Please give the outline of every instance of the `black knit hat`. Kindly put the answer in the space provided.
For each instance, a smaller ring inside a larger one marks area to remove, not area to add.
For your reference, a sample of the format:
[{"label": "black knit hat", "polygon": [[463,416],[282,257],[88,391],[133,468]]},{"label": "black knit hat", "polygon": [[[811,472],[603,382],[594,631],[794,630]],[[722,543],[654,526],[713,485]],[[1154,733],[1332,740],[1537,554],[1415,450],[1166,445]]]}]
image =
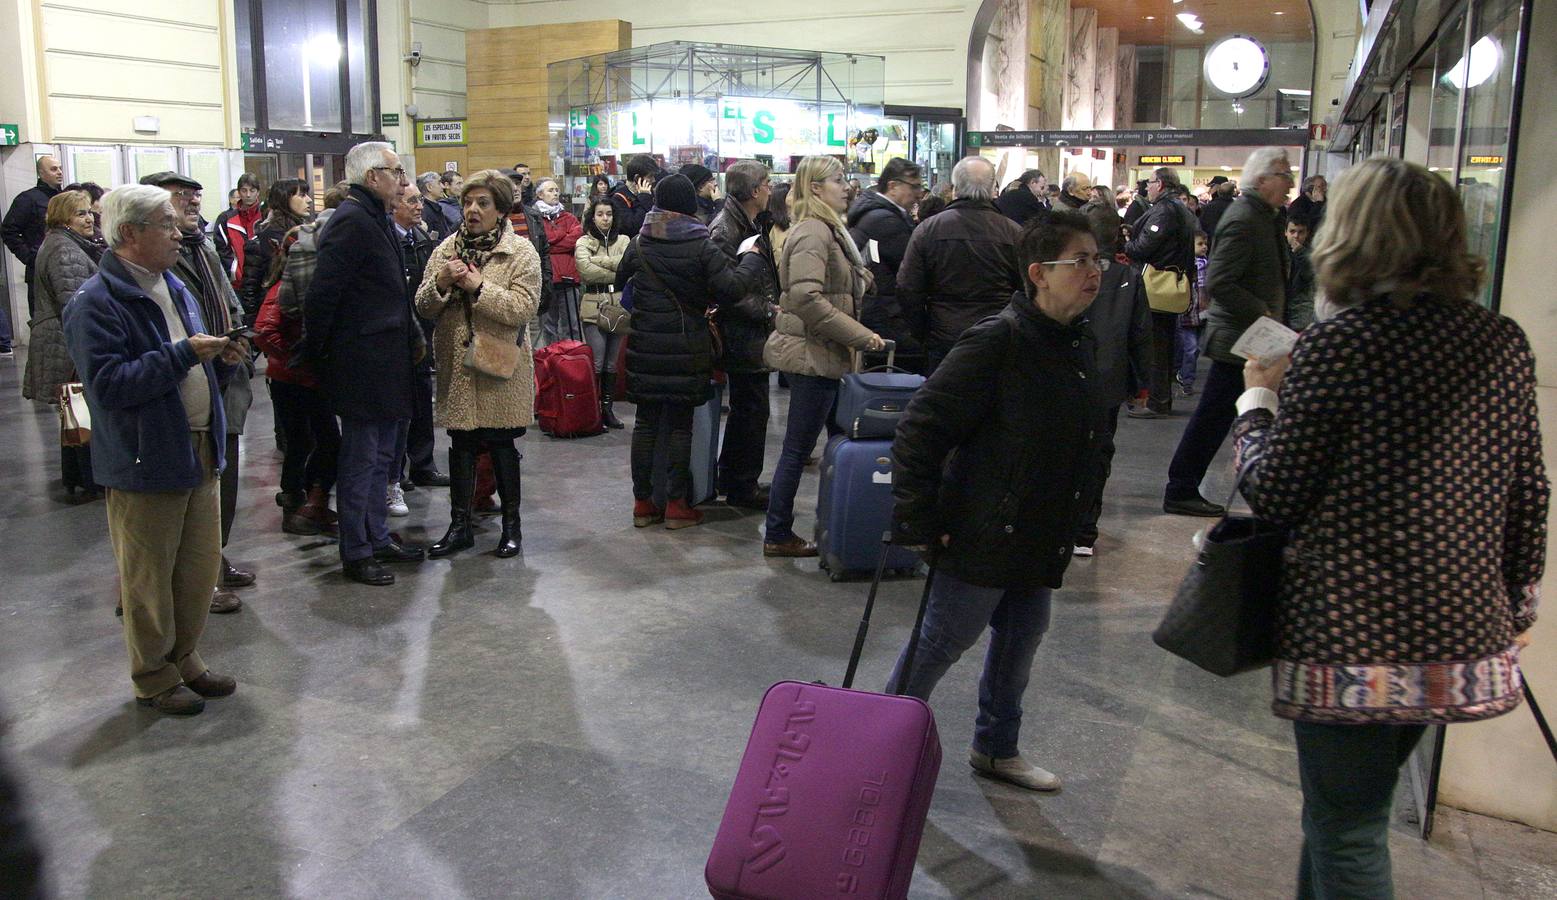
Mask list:
[{"label": "black knit hat", "polygon": [[1208,183],[1208,187],[1215,187],[1220,184],[1228,182],[1229,178],[1222,175],[1218,175],[1213,177],[1212,177]]},{"label": "black knit hat", "polygon": [[693,216],[697,213],[696,191],[692,183],[685,175],[674,174],[660,180],[654,189],[655,205],[661,209]]},{"label": "black knit hat", "polygon": [[708,181],[714,178],[714,174],[706,167],[695,163],[685,165],[680,168],[679,173],[689,179],[695,189],[699,189]]}]

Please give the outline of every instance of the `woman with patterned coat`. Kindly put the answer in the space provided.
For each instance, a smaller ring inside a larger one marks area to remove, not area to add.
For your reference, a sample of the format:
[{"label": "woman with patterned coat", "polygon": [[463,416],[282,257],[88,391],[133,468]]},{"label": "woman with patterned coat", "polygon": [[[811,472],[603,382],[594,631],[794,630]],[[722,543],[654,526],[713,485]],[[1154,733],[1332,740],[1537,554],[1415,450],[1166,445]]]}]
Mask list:
[{"label": "woman with patterned coat", "polygon": [[[436,363],[436,423],[448,430],[452,443],[450,454],[451,524],[445,536],[428,550],[431,557],[443,557],[473,546],[472,515],[477,453],[487,450],[493,461],[502,511],[502,533],[495,555],[513,557],[520,549],[520,456],[515,443],[533,421],[534,379],[533,362],[525,327],[536,314],[541,293],[541,260],[532,243],[515,235],[506,218],[515,201],[513,183],[499,172],[489,170],[473,174],[462,186],[461,203],[464,217],[459,230],[445,239],[433,253],[416,296],[416,310],[423,317],[436,320],[433,352]],[[475,370],[464,363],[476,334],[498,346],[518,343],[518,362],[510,377],[502,377]]]},{"label": "woman with patterned coat", "polygon": [[89,196],[85,191],[67,191],[56,195],[49,202],[45,220],[47,231],[34,262],[35,314],[30,323],[30,345],[23,383],[23,397],[40,402],[56,403],[61,385],[72,380],[74,369],[66,349],[59,319],[63,308],[83,283],[95,274],[104,248],[93,241],[95,228]]},{"label": "woman with patterned coat", "polygon": [[1543,469],[1532,352],[1520,327],[1473,302],[1484,264],[1467,253],[1465,218],[1453,187],[1420,166],[1393,159],[1373,159],[1348,169],[1335,184],[1331,213],[1313,251],[1323,320],[1304,331],[1290,360],[1248,364],[1234,435],[1244,491],[1257,515],[1290,529],[1281,579],[1274,712],[1293,721],[1304,802],[1299,897],[1393,897],[1387,838],[1392,793],[1400,768],[1429,724],[1472,721],[1504,714],[1521,702],[1520,650],[1528,641],[1544,566],[1549,485]]}]

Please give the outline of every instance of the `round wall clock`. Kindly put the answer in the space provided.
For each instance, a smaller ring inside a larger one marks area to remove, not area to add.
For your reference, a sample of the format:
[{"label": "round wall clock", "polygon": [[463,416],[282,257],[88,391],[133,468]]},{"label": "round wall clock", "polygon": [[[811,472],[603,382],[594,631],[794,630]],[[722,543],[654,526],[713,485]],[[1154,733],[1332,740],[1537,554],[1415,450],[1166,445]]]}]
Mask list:
[{"label": "round wall clock", "polygon": [[1246,35],[1234,34],[1216,41],[1205,52],[1203,70],[1207,81],[1216,89],[1232,98],[1243,98],[1259,92],[1265,85],[1268,78],[1270,66],[1269,53],[1260,42]]}]

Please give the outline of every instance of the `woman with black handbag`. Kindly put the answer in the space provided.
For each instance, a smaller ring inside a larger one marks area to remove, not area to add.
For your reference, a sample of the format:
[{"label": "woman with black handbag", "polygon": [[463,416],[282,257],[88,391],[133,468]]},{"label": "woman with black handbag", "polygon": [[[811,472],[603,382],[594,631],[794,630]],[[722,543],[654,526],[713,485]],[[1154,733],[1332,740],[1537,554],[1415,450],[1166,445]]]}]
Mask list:
[{"label": "woman with black handbag", "polygon": [[460,195],[464,219],[458,231],[446,238],[431,256],[415,300],[418,314],[435,321],[436,423],[448,430],[452,443],[449,460],[451,523],[445,535],[428,550],[433,558],[450,555],[474,545],[472,516],[478,452],[489,451],[494,465],[503,525],[495,555],[510,558],[520,550],[520,455],[515,443],[533,421],[534,369],[525,326],[536,315],[542,288],[540,258],[532,243],[515,235],[506,218],[516,201],[514,184],[498,171],[486,170],[466,178]]},{"label": "woman with black handbag", "polygon": [[[617,270],[619,282],[633,281],[632,335],[627,348],[628,399],[637,405],[631,452],[635,528],[662,523],[671,530],[700,525],[703,514],[690,506],[691,479],[690,462],[694,410],[711,398],[710,381],[715,367],[715,335],[707,312],[720,302],[731,303],[741,300],[760,276],[763,259],[750,252],[735,264],[710,240],[707,226],[697,219],[696,192],[687,177],[676,174],[660,180],[655,188],[655,206],[646,214],[638,238],[627,251]],[[666,508],[657,508],[652,500],[656,449],[664,442],[667,453]]]},{"label": "woman with black handbag", "polygon": [[1302,790],[1304,843],[1298,878],[1299,897],[1393,897],[1387,841],[1393,790],[1401,767],[1429,724],[1476,721],[1504,714],[1520,703],[1519,651],[1528,641],[1544,566],[1549,485],[1543,469],[1532,351],[1519,325],[1475,303],[1485,264],[1467,251],[1465,216],[1453,186],[1419,165],[1379,157],[1349,168],[1334,184],[1327,221],[1313,248],[1321,320],[1304,331],[1290,360],[1248,364],[1234,434],[1244,493],[1258,517],[1290,530],[1280,578],[1273,710],[1293,722]]}]

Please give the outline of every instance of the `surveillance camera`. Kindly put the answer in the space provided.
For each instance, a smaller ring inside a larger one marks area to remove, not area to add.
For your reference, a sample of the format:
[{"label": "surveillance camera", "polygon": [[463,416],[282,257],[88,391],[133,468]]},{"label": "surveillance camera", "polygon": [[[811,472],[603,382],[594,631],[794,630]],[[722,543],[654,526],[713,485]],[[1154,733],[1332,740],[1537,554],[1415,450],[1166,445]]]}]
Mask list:
[{"label": "surveillance camera", "polygon": [[420,41],[412,43],[409,54],[403,59],[414,67],[418,66],[422,57],[422,45]]}]

